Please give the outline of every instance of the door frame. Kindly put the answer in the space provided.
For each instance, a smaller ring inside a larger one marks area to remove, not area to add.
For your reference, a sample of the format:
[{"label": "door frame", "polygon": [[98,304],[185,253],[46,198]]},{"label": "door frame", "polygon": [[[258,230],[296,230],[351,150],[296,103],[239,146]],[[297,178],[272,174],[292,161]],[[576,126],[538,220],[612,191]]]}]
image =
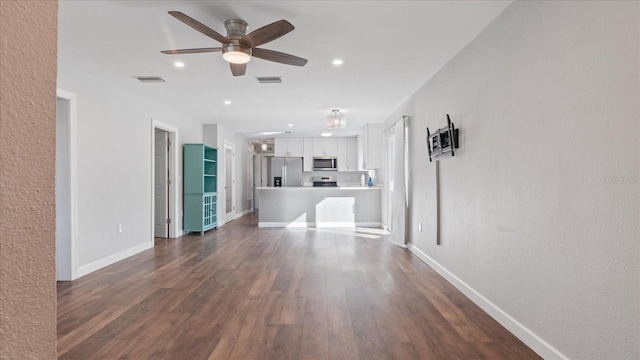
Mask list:
[{"label": "door frame", "polygon": [[[69,128],[68,136],[69,140],[69,168],[70,212],[70,230],[69,249],[64,250],[70,252],[70,261],[69,268],[61,272],[65,273],[60,278],[57,269],[57,256],[56,259],[56,280],[67,281],[78,279],[78,262],[77,258],[78,232],[78,216],[77,161],[77,94],[60,88],[56,88],[56,97],[69,102]],[[63,250],[57,248],[57,239],[56,242],[56,252]]]},{"label": "door frame", "polygon": [[226,188],[225,190],[225,194],[224,213],[225,223],[231,221],[235,219],[235,170],[235,144],[231,142],[224,141],[224,148],[223,155],[224,162],[223,166],[225,175],[224,178],[224,183],[226,187],[227,174],[226,173],[226,150],[230,149],[232,153],[231,164],[231,186],[232,184],[231,193],[231,205],[232,209],[230,213],[226,213],[226,200],[227,202],[226,193]]},{"label": "door frame", "polygon": [[179,162],[178,159],[178,142],[179,136],[177,127],[170,125],[151,118],[151,127],[150,131],[151,137],[150,158],[151,162],[150,183],[150,231],[150,241],[154,243],[155,223],[155,198],[154,194],[155,184],[155,128],[168,132],[170,145],[168,166],[169,172],[169,207],[168,214],[171,221],[169,225],[169,238],[175,238],[180,236],[179,231],[179,223],[180,216],[178,212],[180,208],[176,205],[179,197],[178,192],[177,179]]}]

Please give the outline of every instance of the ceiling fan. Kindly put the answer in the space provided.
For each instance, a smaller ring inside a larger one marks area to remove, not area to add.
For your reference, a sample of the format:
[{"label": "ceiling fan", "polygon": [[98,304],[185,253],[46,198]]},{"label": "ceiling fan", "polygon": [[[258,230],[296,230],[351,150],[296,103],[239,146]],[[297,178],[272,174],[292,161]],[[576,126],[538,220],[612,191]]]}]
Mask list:
[{"label": "ceiling fan", "polygon": [[225,60],[229,62],[233,76],[243,76],[246,71],[246,63],[250,61],[252,56],[266,60],[289,65],[304,66],[308,60],[293,55],[261,48],[259,46],[283,36],[293,30],[294,26],[286,20],[280,20],[265,26],[245,35],[248,24],[244,20],[232,19],[225,21],[225,27],[227,31],[226,37],[188,16],[178,11],[169,11],[168,13],[184,23],[205,35],[221,43],[222,47],[183,49],[160,51],[164,54],[184,54],[214,52],[222,52]]}]

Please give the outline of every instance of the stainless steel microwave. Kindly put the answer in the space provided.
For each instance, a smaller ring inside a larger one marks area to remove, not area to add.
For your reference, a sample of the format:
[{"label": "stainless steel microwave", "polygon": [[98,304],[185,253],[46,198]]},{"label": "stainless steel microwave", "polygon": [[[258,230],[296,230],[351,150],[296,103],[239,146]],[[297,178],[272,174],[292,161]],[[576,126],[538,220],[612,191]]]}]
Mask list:
[{"label": "stainless steel microwave", "polygon": [[337,171],[338,169],[337,162],[337,158],[335,157],[314,157],[313,160],[313,170],[316,171]]}]

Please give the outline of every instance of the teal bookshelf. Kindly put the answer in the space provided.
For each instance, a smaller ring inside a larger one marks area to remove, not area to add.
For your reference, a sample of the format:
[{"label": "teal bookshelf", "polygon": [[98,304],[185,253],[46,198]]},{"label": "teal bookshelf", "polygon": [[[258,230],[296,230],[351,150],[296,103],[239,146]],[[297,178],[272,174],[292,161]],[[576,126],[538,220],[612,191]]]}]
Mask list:
[{"label": "teal bookshelf", "polygon": [[217,161],[218,157],[217,155],[218,149],[202,144],[185,144],[183,150],[183,177],[184,181],[183,192],[183,223],[185,232],[199,232],[203,235],[205,231],[218,227],[217,210],[217,172],[218,166]]}]

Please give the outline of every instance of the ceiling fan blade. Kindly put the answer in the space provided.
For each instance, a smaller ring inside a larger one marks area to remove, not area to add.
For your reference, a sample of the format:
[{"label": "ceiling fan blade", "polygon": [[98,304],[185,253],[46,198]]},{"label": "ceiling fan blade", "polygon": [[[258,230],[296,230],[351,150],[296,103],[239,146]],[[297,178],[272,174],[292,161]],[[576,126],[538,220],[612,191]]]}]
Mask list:
[{"label": "ceiling fan blade", "polygon": [[262,27],[244,36],[240,41],[250,47],[254,47],[259,46],[266,43],[274,40],[294,30],[294,26],[286,20],[280,20]]},{"label": "ceiling fan blade", "polygon": [[182,54],[201,53],[219,52],[223,49],[220,47],[216,47],[214,48],[203,48],[185,49],[181,49],[169,50],[161,51],[161,53],[166,54]]},{"label": "ceiling fan blade", "polygon": [[291,65],[298,66],[304,66],[307,62],[307,60],[296,56],[276,51],[259,48],[253,48],[252,51],[252,55],[259,58],[270,61]]},{"label": "ceiling fan blade", "polygon": [[178,11],[169,11],[168,13],[189,26],[202,33],[224,44],[232,42],[229,39],[213,30],[205,25],[186,15]]},{"label": "ceiling fan blade", "polygon": [[230,63],[230,65],[233,76],[241,76],[245,75],[246,69],[246,63],[244,64],[236,64]]}]

